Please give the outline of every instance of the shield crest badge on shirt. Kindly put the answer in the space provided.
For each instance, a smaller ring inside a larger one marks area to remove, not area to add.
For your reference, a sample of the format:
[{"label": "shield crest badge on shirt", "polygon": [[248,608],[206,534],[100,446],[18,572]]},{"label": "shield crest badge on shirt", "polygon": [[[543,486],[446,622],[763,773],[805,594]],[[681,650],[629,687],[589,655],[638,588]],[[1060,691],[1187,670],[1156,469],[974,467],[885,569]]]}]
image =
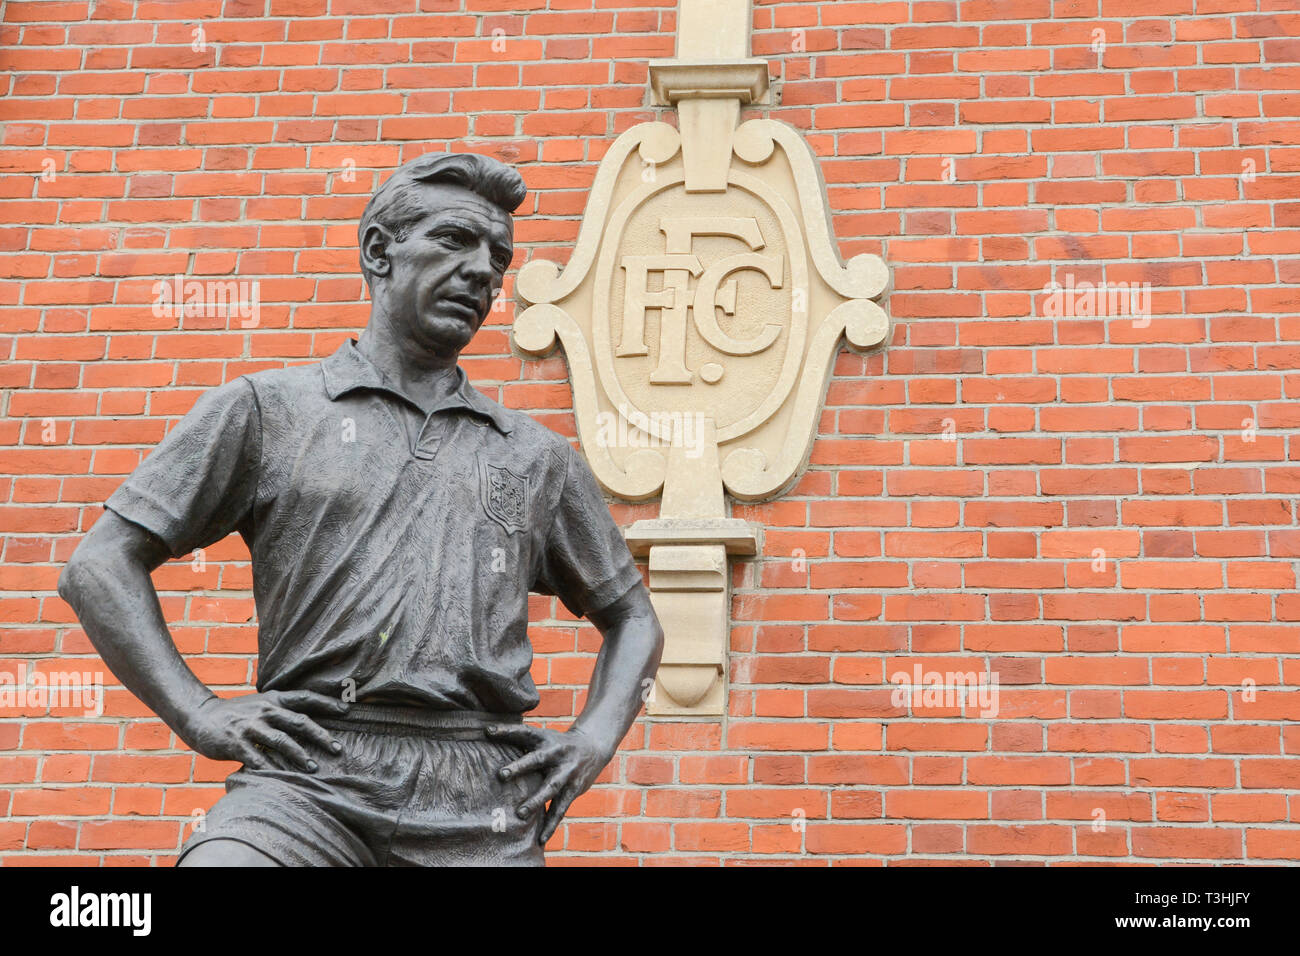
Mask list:
[{"label": "shield crest badge on shirt", "polygon": [[526,531],[528,495],[528,477],[518,475],[506,467],[484,462],[481,485],[483,506],[486,513],[509,533]]}]

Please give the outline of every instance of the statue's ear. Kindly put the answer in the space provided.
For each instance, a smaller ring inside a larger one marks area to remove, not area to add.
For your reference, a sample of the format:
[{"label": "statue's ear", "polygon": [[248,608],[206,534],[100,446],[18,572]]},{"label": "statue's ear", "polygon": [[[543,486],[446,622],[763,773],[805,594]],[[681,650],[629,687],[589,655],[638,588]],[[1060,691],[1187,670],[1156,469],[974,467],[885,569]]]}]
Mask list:
[{"label": "statue's ear", "polygon": [[367,274],[377,277],[385,277],[390,273],[391,265],[388,255],[388,248],[394,237],[387,228],[378,223],[372,223],[365,229],[361,242],[360,255],[363,269]]}]

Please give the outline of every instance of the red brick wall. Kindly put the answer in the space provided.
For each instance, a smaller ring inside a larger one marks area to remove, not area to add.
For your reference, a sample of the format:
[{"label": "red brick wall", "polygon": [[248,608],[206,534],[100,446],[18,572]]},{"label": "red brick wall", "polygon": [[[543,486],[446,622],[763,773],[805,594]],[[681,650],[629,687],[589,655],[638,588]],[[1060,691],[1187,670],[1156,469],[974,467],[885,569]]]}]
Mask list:
[{"label": "red brick wall", "polygon": [[[728,719],[639,721],[602,783],[580,801],[552,845],[552,862],[1300,861],[1300,599],[1296,598],[1300,301],[1300,22],[1293,0],[1023,0],[758,3],[753,44],[780,80],[776,116],[803,131],[821,159],[843,253],[880,252],[893,269],[888,350],[839,357],[808,474],[782,500],[736,512],[767,527],[765,554],[736,568]],[[60,568],[108,495],[203,390],[248,371],[323,356],[366,321],[354,232],[365,199],[392,166],[429,148],[482,151],[517,164],[532,189],[518,219],[516,266],[537,254],[563,258],[575,238],[596,163],[619,131],[666,113],[646,107],[646,59],[673,54],[673,0],[231,0],[10,2],[3,7],[0,196],[0,313],[1,666],[103,669],[54,585]],[[0,718],[0,858],[5,863],[167,863],[232,766],[197,759],[125,690],[109,686],[106,719]],[[210,550],[203,572],[176,561],[155,574],[174,636],[201,678],[232,693],[253,677],[255,634],[247,552],[234,537]],[[487,392],[573,436],[563,358],[527,364],[509,355],[506,314],[494,315],[463,360]],[[535,599],[539,719],[564,720],[580,705],[597,634]],[[261,324],[153,316],[152,283],[175,274],[261,281]],[[892,704],[889,676],[918,664],[928,671],[996,671],[1001,687],[998,715]],[[1150,283],[1152,320],[1045,316],[1042,288],[1064,278]],[[615,506],[624,522],[654,509]]]}]

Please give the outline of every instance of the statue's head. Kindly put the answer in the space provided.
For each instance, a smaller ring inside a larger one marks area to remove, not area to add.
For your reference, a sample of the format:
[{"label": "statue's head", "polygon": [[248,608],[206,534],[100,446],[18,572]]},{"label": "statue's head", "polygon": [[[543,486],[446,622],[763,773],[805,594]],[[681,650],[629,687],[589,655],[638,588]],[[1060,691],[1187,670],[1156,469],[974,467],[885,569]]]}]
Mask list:
[{"label": "statue's head", "polygon": [[487,316],[513,255],[512,213],[526,196],[525,182],[512,167],[478,154],[427,153],[400,166],[370,198],[359,225],[360,264],[373,302],[371,321],[389,322],[395,337],[413,347],[442,355],[457,353],[467,345]]}]

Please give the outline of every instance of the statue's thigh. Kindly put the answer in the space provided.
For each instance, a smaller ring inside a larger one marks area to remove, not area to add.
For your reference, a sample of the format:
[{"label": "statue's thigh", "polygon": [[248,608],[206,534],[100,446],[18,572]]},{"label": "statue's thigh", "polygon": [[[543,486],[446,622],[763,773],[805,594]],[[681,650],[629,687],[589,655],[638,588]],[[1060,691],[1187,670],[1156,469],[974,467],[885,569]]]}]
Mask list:
[{"label": "statue's thigh", "polygon": [[280,865],[277,861],[251,846],[238,840],[226,839],[210,839],[195,847],[176,865],[180,867],[276,867]]}]

